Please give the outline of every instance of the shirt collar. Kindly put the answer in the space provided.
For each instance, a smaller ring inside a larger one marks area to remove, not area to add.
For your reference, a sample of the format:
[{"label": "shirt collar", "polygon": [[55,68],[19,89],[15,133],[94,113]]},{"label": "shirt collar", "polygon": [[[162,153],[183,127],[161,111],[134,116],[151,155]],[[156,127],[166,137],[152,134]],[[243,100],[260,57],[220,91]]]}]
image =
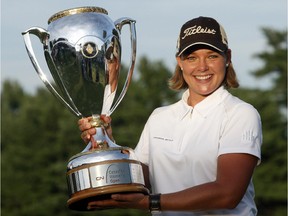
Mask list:
[{"label": "shirt collar", "polygon": [[205,118],[209,113],[212,110],[223,101],[224,98],[229,94],[227,90],[226,91],[222,85],[221,87],[220,87],[210,95],[200,102],[193,107],[188,105],[187,100],[188,102],[189,95],[189,91],[188,89],[183,93],[181,103],[182,105],[180,114],[180,118],[183,119],[187,114],[193,110],[193,112],[198,112],[201,116]]}]

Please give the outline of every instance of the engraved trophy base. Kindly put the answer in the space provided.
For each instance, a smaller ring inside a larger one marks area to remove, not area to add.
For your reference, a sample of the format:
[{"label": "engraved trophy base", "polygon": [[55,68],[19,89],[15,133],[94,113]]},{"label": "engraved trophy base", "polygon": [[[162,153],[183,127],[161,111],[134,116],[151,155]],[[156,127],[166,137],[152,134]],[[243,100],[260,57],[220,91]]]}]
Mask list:
[{"label": "engraved trophy base", "polygon": [[[120,147],[116,148],[109,148],[105,150],[96,150],[89,152],[79,154],[80,156],[72,158],[68,164],[67,179],[70,194],[70,198],[67,203],[69,209],[81,211],[89,211],[88,206],[89,202],[106,199],[110,199],[112,194],[119,193],[139,193],[148,194],[149,190],[145,186],[142,166],[140,162],[130,158],[133,157],[133,150],[129,148]],[[103,210],[106,208],[98,209],[90,209],[92,210]],[[69,166],[73,168],[69,170]]]}]

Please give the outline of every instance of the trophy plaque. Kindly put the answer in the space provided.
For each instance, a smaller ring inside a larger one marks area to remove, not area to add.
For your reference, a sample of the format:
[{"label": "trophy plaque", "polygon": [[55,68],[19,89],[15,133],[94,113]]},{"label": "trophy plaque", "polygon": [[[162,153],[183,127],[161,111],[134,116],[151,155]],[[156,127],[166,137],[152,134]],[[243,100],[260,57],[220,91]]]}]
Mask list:
[{"label": "trophy plaque", "polygon": [[[79,7],[58,12],[49,18],[47,30],[40,27],[32,27],[22,33],[28,55],[38,75],[49,91],[75,115],[79,118],[92,116],[91,124],[95,127],[96,133],[83,151],[70,158],[68,163],[66,176],[68,185],[69,197],[67,204],[70,209],[82,211],[88,211],[87,207],[89,202],[108,198],[114,193],[141,193],[148,194],[149,190],[145,186],[143,172],[141,164],[137,159],[132,149],[118,145],[107,136],[104,122],[100,119],[100,114],[111,115],[122,100],[126,93],[131,80],[134,68],[136,55],[136,38],[135,21],[126,17],[118,19],[114,22],[110,19],[106,10],[99,7]],[[124,25],[128,25],[130,29],[131,57],[129,69],[125,74],[120,76],[121,56],[121,30]],[[45,58],[53,83],[46,76],[38,62],[31,43],[30,34],[38,37],[42,44]],[[97,143],[97,147],[93,144],[92,140]]]}]

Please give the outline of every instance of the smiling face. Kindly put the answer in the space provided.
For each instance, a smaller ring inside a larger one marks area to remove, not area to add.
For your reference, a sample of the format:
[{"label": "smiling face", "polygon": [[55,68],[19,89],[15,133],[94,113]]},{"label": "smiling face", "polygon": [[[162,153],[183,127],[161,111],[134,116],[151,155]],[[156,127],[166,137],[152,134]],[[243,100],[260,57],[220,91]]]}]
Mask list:
[{"label": "smiling face", "polygon": [[226,63],[230,64],[231,52],[229,49],[225,54],[206,47],[201,47],[203,48],[194,49],[184,53],[181,57],[177,57],[178,64],[182,70],[183,77],[188,86],[190,95],[188,103],[189,105],[194,106],[221,86],[225,77],[226,69]]}]

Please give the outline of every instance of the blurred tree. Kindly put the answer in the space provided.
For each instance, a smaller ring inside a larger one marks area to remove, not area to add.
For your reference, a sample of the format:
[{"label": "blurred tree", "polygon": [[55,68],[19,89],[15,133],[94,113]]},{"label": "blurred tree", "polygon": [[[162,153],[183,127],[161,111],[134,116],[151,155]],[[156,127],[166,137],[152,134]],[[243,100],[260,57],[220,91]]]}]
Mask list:
[{"label": "blurred tree", "polygon": [[267,28],[263,28],[263,32],[266,37],[269,47],[268,51],[265,51],[255,56],[264,61],[264,66],[254,72],[255,76],[258,77],[273,76],[273,86],[271,90],[261,97],[263,100],[263,105],[261,109],[263,112],[263,132],[264,136],[263,151],[263,163],[256,172],[256,177],[258,181],[256,188],[259,194],[258,199],[260,208],[264,209],[265,214],[274,215],[285,215],[287,212],[287,31],[278,31],[274,29]]},{"label": "blurred tree", "polygon": [[[57,211],[61,208],[65,209],[66,192],[65,177],[65,164],[68,158],[68,153],[65,149],[73,149],[73,145],[59,143],[57,139],[57,132],[62,130],[58,125],[62,118],[67,116],[58,103],[55,103],[55,99],[45,90],[41,89],[37,92],[36,96],[32,96],[21,94],[22,90],[19,86],[10,84],[6,82],[1,94],[2,106],[1,131],[3,136],[2,139],[2,185],[6,186],[2,188],[2,215],[49,215],[54,214],[63,215]],[[16,113],[14,109],[15,100],[18,105]],[[78,128],[71,128],[75,132]],[[76,122],[74,118],[73,125]],[[65,120],[69,122],[69,118]]]},{"label": "blurred tree", "polygon": [[268,28],[262,28],[262,31],[267,40],[268,48],[264,51],[255,55],[255,57],[260,59],[265,65],[251,73],[256,77],[272,77],[273,87],[270,91],[272,91],[274,95],[274,100],[276,100],[278,104],[282,106],[287,107],[287,31],[278,31],[274,29]]},{"label": "blurred tree", "polygon": [[[1,121],[2,143],[2,178],[2,215],[6,216],[21,215],[49,216],[52,215],[80,215],[81,213],[68,210],[65,204],[67,200],[67,189],[65,177],[67,161],[70,157],[79,152],[85,147],[80,138],[80,132],[77,126],[77,119],[60,103],[44,88],[40,88],[34,96],[25,94],[23,90],[17,83],[6,81],[3,86],[1,97],[2,105],[1,111],[2,115]],[[165,79],[172,73],[160,62],[151,63],[146,59],[142,57],[139,69],[139,78],[133,81],[123,102],[113,115],[113,128],[120,145],[135,147],[140,133],[148,116],[152,112],[153,107],[165,104],[172,93],[165,93],[167,90]],[[110,211],[97,212],[97,215],[109,216],[110,215],[124,216],[135,215],[147,215],[147,212],[132,210],[108,210]],[[151,93],[147,93],[153,88],[155,80],[159,80],[155,89],[159,92]],[[153,79],[150,79],[149,70],[153,69]],[[95,215],[95,212],[86,214]]]},{"label": "blurred tree", "polygon": [[267,40],[268,48],[264,51],[254,56],[263,62],[263,66],[251,73],[257,78],[268,77],[272,77],[271,81],[272,85],[271,89],[260,90],[252,89],[239,89],[232,92],[246,101],[254,105],[261,115],[263,132],[262,161],[260,165],[255,171],[254,180],[256,192],[256,200],[259,211],[259,216],[279,216],[286,215],[287,209],[287,31],[279,31],[269,28],[263,28],[263,33]]}]

